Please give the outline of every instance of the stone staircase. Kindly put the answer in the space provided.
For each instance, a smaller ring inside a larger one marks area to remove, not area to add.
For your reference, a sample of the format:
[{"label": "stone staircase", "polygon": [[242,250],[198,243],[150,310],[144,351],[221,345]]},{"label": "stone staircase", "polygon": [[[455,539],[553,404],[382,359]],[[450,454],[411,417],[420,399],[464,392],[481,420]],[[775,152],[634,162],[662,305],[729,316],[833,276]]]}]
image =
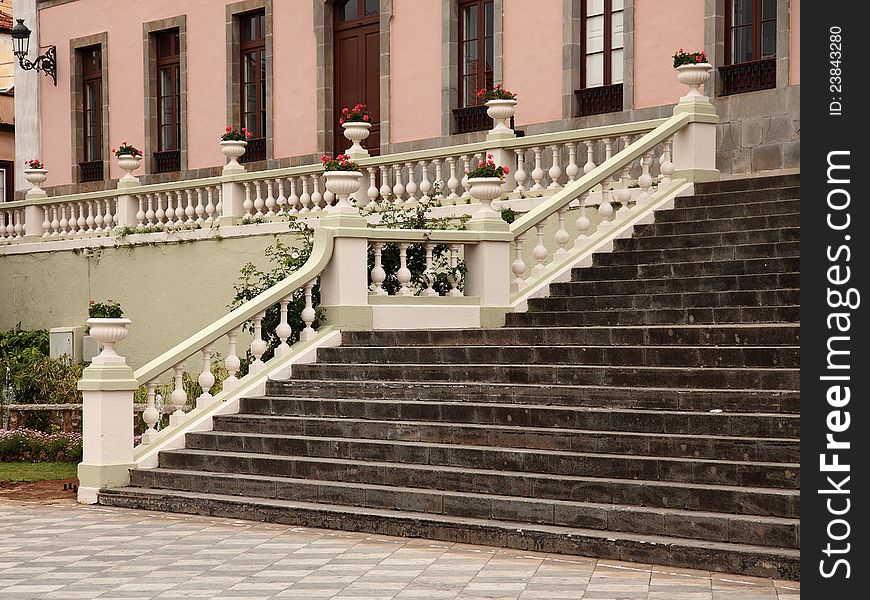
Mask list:
[{"label": "stone staircase", "polygon": [[159,468],[133,471],[131,487],[101,491],[100,502],[105,504],[494,545],[791,579],[799,579],[799,223],[797,175],[698,184],[696,196],[678,199],[674,210],[657,213],[655,223],[638,228],[634,238],[616,241],[614,253],[596,255],[593,267],[573,270],[572,281],[551,285],[551,297],[529,300],[529,312],[510,314],[504,328],[483,330],[345,332],[342,347],[319,350],[317,364],[295,367],[293,380],[269,382],[266,396],[241,400],[240,414],[216,417],[213,431],[187,434],[185,449],[160,452]]}]

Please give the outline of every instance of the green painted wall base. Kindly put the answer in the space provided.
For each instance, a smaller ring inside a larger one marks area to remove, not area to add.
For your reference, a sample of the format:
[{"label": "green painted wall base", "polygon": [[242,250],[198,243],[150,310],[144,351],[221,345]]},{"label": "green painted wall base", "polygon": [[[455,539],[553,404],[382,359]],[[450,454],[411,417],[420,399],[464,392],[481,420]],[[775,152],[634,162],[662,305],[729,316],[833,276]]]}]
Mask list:
[{"label": "green painted wall base", "polygon": [[503,327],[505,324],[505,315],[509,312],[514,312],[513,308],[509,306],[486,306],[480,308],[480,325],[484,328],[488,328]]},{"label": "green painted wall base", "polygon": [[685,179],[696,183],[716,181],[720,181],[720,171],[715,169],[687,169],[685,170],[679,170],[675,171],[672,177],[675,179]]},{"label": "green painted wall base", "polygon": [[371,306],[366,305],[332,306],[321,305],[317,308],[322,314],[325,324],[341,330],[349,330],[369,331],[373,329],[373,310]]}]

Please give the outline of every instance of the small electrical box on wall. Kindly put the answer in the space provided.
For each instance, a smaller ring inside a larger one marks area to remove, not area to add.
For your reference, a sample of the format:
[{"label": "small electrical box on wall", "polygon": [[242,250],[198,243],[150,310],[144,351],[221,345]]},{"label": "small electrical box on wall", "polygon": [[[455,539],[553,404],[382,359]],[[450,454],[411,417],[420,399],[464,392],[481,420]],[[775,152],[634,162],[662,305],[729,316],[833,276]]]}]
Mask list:
[{"label": "small electrical box on wall", "polygon": [[50,329],[49,334],[50,357],[55,359],[60,358],[65,355],[74,362],[81,362],[83,359],[82,348],[83,350],[83,338],[85,333],[86,327],[82,326],[74,326],[72,327],[62,327]]}]

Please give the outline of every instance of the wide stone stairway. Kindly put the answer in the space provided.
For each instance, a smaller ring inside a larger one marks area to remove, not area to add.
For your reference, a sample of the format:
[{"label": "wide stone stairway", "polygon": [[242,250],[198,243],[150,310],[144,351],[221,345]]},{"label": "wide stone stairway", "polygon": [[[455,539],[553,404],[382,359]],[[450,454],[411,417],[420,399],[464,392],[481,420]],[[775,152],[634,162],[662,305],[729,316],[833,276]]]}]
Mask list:
[{"label": "wide stone stairway", "polygon": [[215,417],[214,431],[187,434],[185,449],[160,452],[159,468],[133,471],[131,487],[102,491],[99,502],[105,504],[494,545],[791,579],[799,579],[799,176],[778,176],[696,185],[697,196],[677,199],[675,209],[657,213],[655,223],[638,228],[633,238],[616,241],[614,252],[595,256],[593,267],[573,270],[572,281],[551,285],[550,297],[530,300],[528,312],[509,314],[504,328],[483,330],[344,332],[341,347],[318,351],[318,363],[294,368],[292,380],[269,382],[266,396],[241,400],[240,414]]}]

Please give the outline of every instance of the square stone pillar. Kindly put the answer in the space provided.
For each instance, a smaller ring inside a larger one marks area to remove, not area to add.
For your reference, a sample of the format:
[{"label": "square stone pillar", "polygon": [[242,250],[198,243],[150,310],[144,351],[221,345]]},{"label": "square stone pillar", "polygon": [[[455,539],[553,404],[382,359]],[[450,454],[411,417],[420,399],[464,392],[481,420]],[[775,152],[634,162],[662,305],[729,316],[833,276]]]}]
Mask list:
[{"label": "square stone pillar", "polygon": [[504,325],[506,312],[510,311],[511,249],[511,236],[508,224],[500,218],[494,219],[475,214],[469,222],[468,230],[481,232],[487,238],[497,238],[466,245],[464,258],[466,263],[467,271],[465,286],[465,295],[480,298],[481,327],[496,327]]},{"label": "square stone pillar", "polygon": [[674,114],[693,114],[699,119],[689,124],[674,135],[673,152],[674,178],[683,178],[694,182],[719,181],[720,174],[716,166],[716,126],[718,119],[715,109],[706,96],[684,97],[674,109]]},{"label": "square stone pillar", "polygon": [[320,227],[336,229],[336,234],[332,258],[321,275],[320,296],[319,309],[322,313],[326,323],[339,329],[354,330],[371,330],[373,323],[373,311],[368,302],[368,240],[364,237],[349,237],[341,235],[343,229],[351,228],[364,230],[368,227],[366,219],[356,214],[337,212],[331,212],[320,218]]}]

